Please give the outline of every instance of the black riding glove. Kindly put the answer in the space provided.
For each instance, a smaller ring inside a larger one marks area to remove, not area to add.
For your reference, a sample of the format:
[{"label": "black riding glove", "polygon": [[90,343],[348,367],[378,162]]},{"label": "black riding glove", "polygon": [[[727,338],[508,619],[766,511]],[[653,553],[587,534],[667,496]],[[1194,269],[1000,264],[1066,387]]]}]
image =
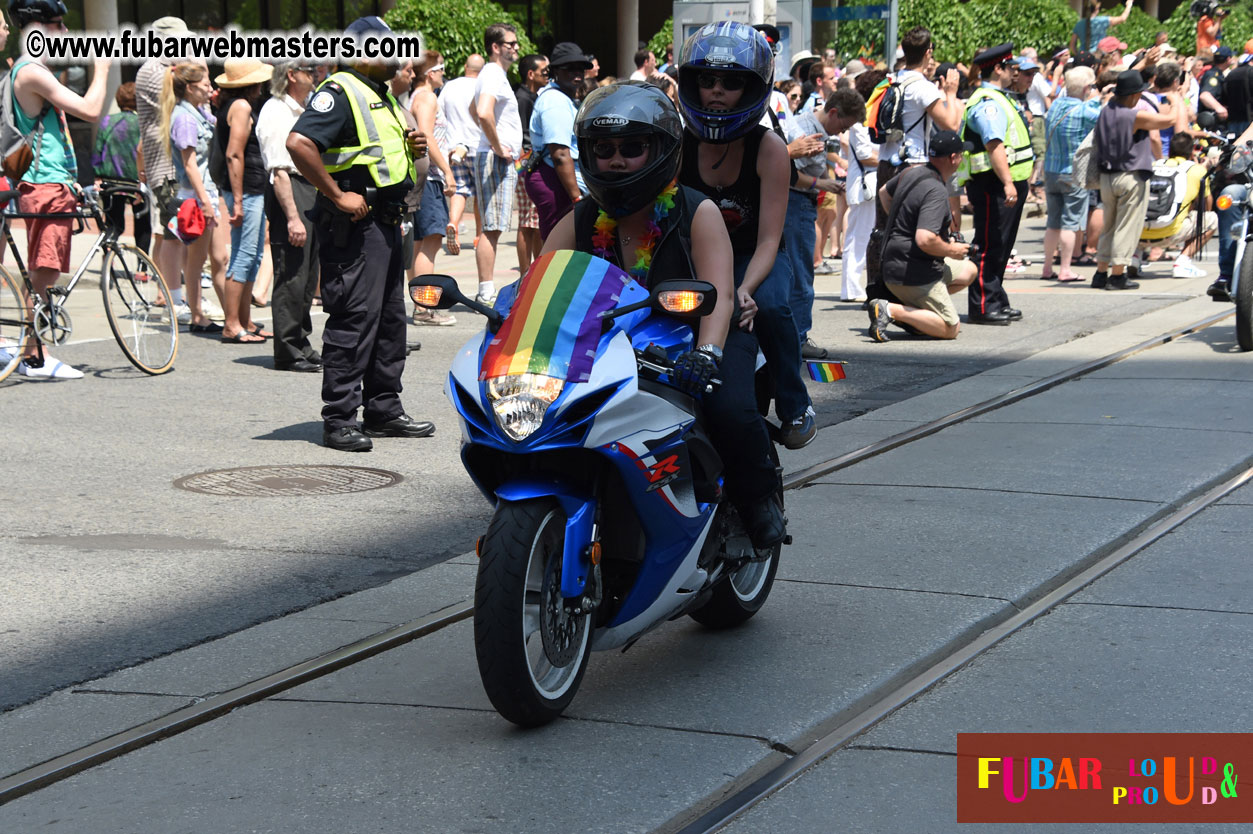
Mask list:
[{"label": "black riding glove", "polygon": [[681,390],[694,397],[699,398],[705,393],[706,388],[718,369],[717,361],[709,354],[699,350],[694,350],[683,354],[676,359],[670,376],[673,383]]}]

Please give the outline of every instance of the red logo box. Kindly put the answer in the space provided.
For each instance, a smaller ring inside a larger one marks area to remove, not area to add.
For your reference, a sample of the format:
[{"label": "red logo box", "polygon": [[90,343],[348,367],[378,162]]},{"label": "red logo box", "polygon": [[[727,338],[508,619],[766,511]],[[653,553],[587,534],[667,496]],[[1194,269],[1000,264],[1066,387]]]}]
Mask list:
[{"label": "red logo box", "polygon": [[1239,778],[1242,772],[1253,772],[1253,733],[958,733],[957,816],[958,823],[1253,823],[1253,786],[1242,792]]}]

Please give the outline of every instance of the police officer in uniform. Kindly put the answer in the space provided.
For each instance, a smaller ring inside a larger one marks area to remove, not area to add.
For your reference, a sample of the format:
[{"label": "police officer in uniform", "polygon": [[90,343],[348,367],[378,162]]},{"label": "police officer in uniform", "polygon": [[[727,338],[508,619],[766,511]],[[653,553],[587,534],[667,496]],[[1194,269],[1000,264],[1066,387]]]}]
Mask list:
[{"label": "police officer in uniform", "polygon": [[[434,434],[434,424],[416,421],[405,413],[399,397],[406,352],[406,313],[403,290],[402,223],[407,211],[405,198],[415,182],[414,158],[426,156],[426,138],[409,128],[388,84],[397,67],[392,62],[359,60],[350,67],[332,74],[318,89],[287,140],[287,147],[298,171],[319,190],[314,211],[319,228],[322,299],[327,318],[324,330],[322,408],[324,445],[341,451],[370,451],[373,437],[425,437]],[[389,26],[376,16],[359,18],[345,29],[347,34],[390,33]],[[364,405],[363,421],[359,426],[356,413]]]},{"label": "police officer in uniform", "polygon": [[1012,42],[980,52],[973,60],[983,82],[968,101],[961,131],[963,140],[972,143],[974,149],[966,154],[959,176],[967,175],[966,192],[973,209],[975,258],[978,274],[968,291],[968,321],[972,324],[1005,325],[1022,317],[1021,311],[1011,307],[1003,286],[1004,272],[1017,235],[1034,160],[1026,118],[1013,98],[1003,92],[1010,87],[1018,70],[1014,61]]}]

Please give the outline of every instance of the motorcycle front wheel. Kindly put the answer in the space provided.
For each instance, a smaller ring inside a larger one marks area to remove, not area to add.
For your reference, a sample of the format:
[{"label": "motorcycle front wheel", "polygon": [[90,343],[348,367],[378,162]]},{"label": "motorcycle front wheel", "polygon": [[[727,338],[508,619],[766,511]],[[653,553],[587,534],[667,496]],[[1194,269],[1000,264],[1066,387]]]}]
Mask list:
[{"label": "motorcycle front wheel", "polygon": [[555,500],[545,498],[514,502],[500,501],[482,545],[475,594],[474,630],[477,661],[483,686],[494,708],[507,720],[524,727],[538,727],[557,718],[572,700],[586,670],[591,647],[591,614],[571,615],[561,594],[562,555],[566,517]]},{"label": "motorcycle front wheel", "polygon": [[1243,352],[1253,351],[1253,252],[1246,246],[1245,253],[1240,266],[1237,285],[1234,294],[1236,309],[1236,333],[1238,345]]}]

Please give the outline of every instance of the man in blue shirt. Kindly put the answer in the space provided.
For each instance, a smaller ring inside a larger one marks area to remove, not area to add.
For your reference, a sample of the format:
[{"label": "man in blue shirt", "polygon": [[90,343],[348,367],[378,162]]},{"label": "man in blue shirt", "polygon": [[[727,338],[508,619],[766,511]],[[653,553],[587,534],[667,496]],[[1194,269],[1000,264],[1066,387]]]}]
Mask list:
[{"label": "man in blue shirt", "polygon": [[539,160],[526,179],[526,189],[537,210],[541,237],[546,239],[559,220],[581,197],[583,189],[577,170],[578,149],[574,136],[574,119],[577,112],[576,93],[586,71],[592,69],[592,63],[576,44],[565,41],[554,46],[549,63],[550,83],[540,91],[531,116],[530,129],[533,152]]},{"label": "man in blue shirt", "polygon": [[1077,234],[1087,228],[1089,192],[1084,183],[1075,183],[1071,177],[1074,155],[1082,141],[1095,126],[1101,109],[1101,101],[1095,89],[1095,74],[1090,67],[1075,67],[1065,73],[1065,94],[1056,100],[1045,117],[1046,147],[1043,167],[1045,180],[1047,219],[1044,240],[1044,265],[1042,279],[1054,278],[1051,261],[1053,253],[1060,243],[1060,269],[1055,277],[1062,282],[1071,282],[1084,280],[1070,270]]}]

